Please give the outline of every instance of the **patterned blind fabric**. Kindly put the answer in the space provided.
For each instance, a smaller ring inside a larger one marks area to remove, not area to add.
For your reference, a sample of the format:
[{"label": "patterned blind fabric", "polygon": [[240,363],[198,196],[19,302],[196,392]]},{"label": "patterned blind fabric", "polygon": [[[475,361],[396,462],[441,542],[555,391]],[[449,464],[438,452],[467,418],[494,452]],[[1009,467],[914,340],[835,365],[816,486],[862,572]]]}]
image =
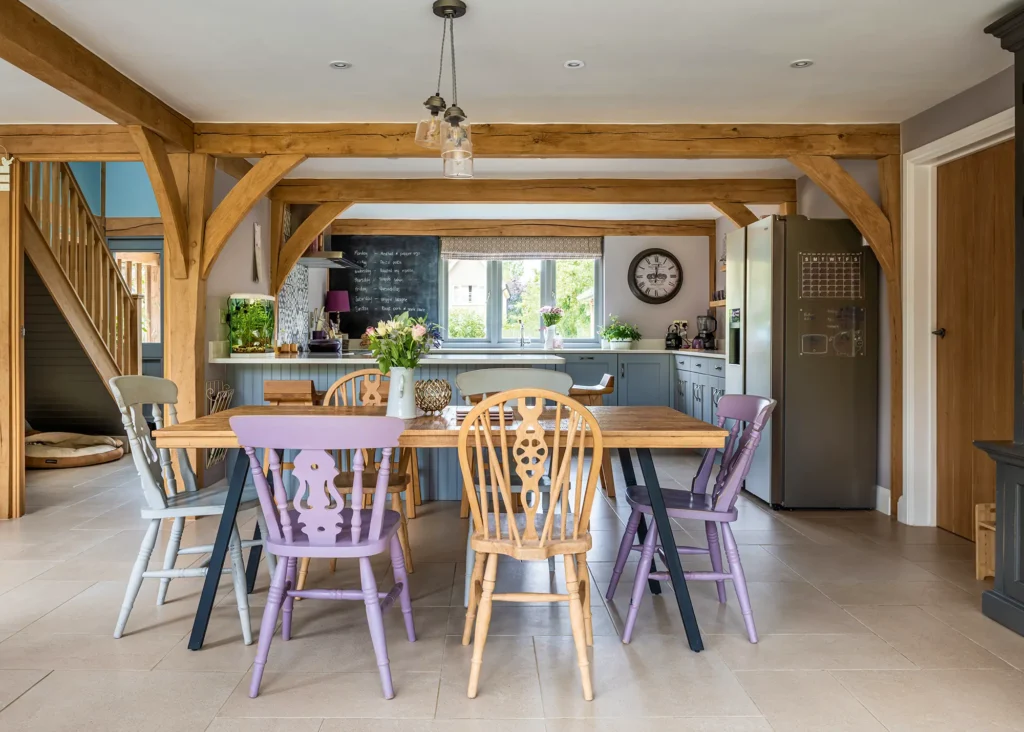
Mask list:
[{"label": "patterned blind fabric", "polygon": [[603,237],[441,237],[441,255],[443,259],[489,260],[542,259],[588,259],[601,258],[603,251]]}]

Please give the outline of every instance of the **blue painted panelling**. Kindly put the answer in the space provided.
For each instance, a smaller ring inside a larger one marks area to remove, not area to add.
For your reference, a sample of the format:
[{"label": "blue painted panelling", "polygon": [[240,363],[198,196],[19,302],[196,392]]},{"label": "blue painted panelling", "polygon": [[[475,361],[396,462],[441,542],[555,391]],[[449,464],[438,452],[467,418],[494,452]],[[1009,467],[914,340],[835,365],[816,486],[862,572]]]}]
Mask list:
[{"label": "blue painted panelling", "polygon": [[101,170],[102,164],[98,162],[70,162],[69,166],[82,191],[91,211],[97,216],[101,211],[102,187],[102,175]]},{"label": "blue painted panelling", "polygon": [[107,206],[107,217],[159,217],[160,214],[146,170],[141,162],[109,162],[107,166],[106,180]]}]

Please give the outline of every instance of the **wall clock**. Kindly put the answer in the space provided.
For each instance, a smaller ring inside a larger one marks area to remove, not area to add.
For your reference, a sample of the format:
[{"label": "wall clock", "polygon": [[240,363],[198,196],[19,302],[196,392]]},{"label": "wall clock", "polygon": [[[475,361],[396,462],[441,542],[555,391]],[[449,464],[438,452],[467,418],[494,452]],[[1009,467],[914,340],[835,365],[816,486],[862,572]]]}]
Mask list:
[{"label": "wall clock", "polygon": [[634,296],[646,303],[661,304],[668,302],[678,294],[683,280],[682,268],[677,258],[668,251],[657,248],[642,250],[633,258],[627,270],[627,276],[630,289]]}]

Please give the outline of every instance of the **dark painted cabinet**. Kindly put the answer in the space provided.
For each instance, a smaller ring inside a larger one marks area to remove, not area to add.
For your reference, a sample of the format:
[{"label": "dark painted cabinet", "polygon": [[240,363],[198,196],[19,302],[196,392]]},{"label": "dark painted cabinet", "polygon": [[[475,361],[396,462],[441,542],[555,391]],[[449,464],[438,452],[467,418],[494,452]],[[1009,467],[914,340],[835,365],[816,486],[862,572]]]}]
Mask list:
[{"label": "dark painted cabinet", "polygon": [[1024,636],[1024,542],[1021,537],[1021,528],[1024,524],[1024,445],[1007,442],[976,442],[976,446],[986,451],[997,462],[996,489],[996,528],[995,573],[993,589],[982,593],[982,609],[984,614]]},{"label": "dark painted cabinet", "polygon": [[718,401],[725,392],[724,360],[714,357],[689,354],[679,354],[674,357],[675,400],[674,405],[677,410],[701,420],[713,423],[717,420],[717,411]]},{"label": "dark painted cabinet", "polygon": [[617,405],[622,406],[664,406],[673,404],[672,387],[672,360],[661,354],[636,354],[618,353],[617,394]]}]

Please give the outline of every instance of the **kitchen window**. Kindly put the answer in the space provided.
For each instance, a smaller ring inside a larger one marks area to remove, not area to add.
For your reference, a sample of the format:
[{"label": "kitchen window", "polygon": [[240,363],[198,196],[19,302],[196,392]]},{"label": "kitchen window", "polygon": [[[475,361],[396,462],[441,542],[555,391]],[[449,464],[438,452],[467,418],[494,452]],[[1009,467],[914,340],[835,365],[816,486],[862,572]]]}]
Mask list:
[{"label": "kitchen window", "polygon": [[449,345],[519,346],[521,320],[523,334],[536,347],[541,347],[543,334],[539,309],[546,305],[561,307],[565,314],[557,329],[567,345],[590,345],[598,343],[597,331],[602,323],[603,302],[601,260],[598,256],[574,259],[532,258],[502,259],[443,259],[441,270],[441,323]]}]

